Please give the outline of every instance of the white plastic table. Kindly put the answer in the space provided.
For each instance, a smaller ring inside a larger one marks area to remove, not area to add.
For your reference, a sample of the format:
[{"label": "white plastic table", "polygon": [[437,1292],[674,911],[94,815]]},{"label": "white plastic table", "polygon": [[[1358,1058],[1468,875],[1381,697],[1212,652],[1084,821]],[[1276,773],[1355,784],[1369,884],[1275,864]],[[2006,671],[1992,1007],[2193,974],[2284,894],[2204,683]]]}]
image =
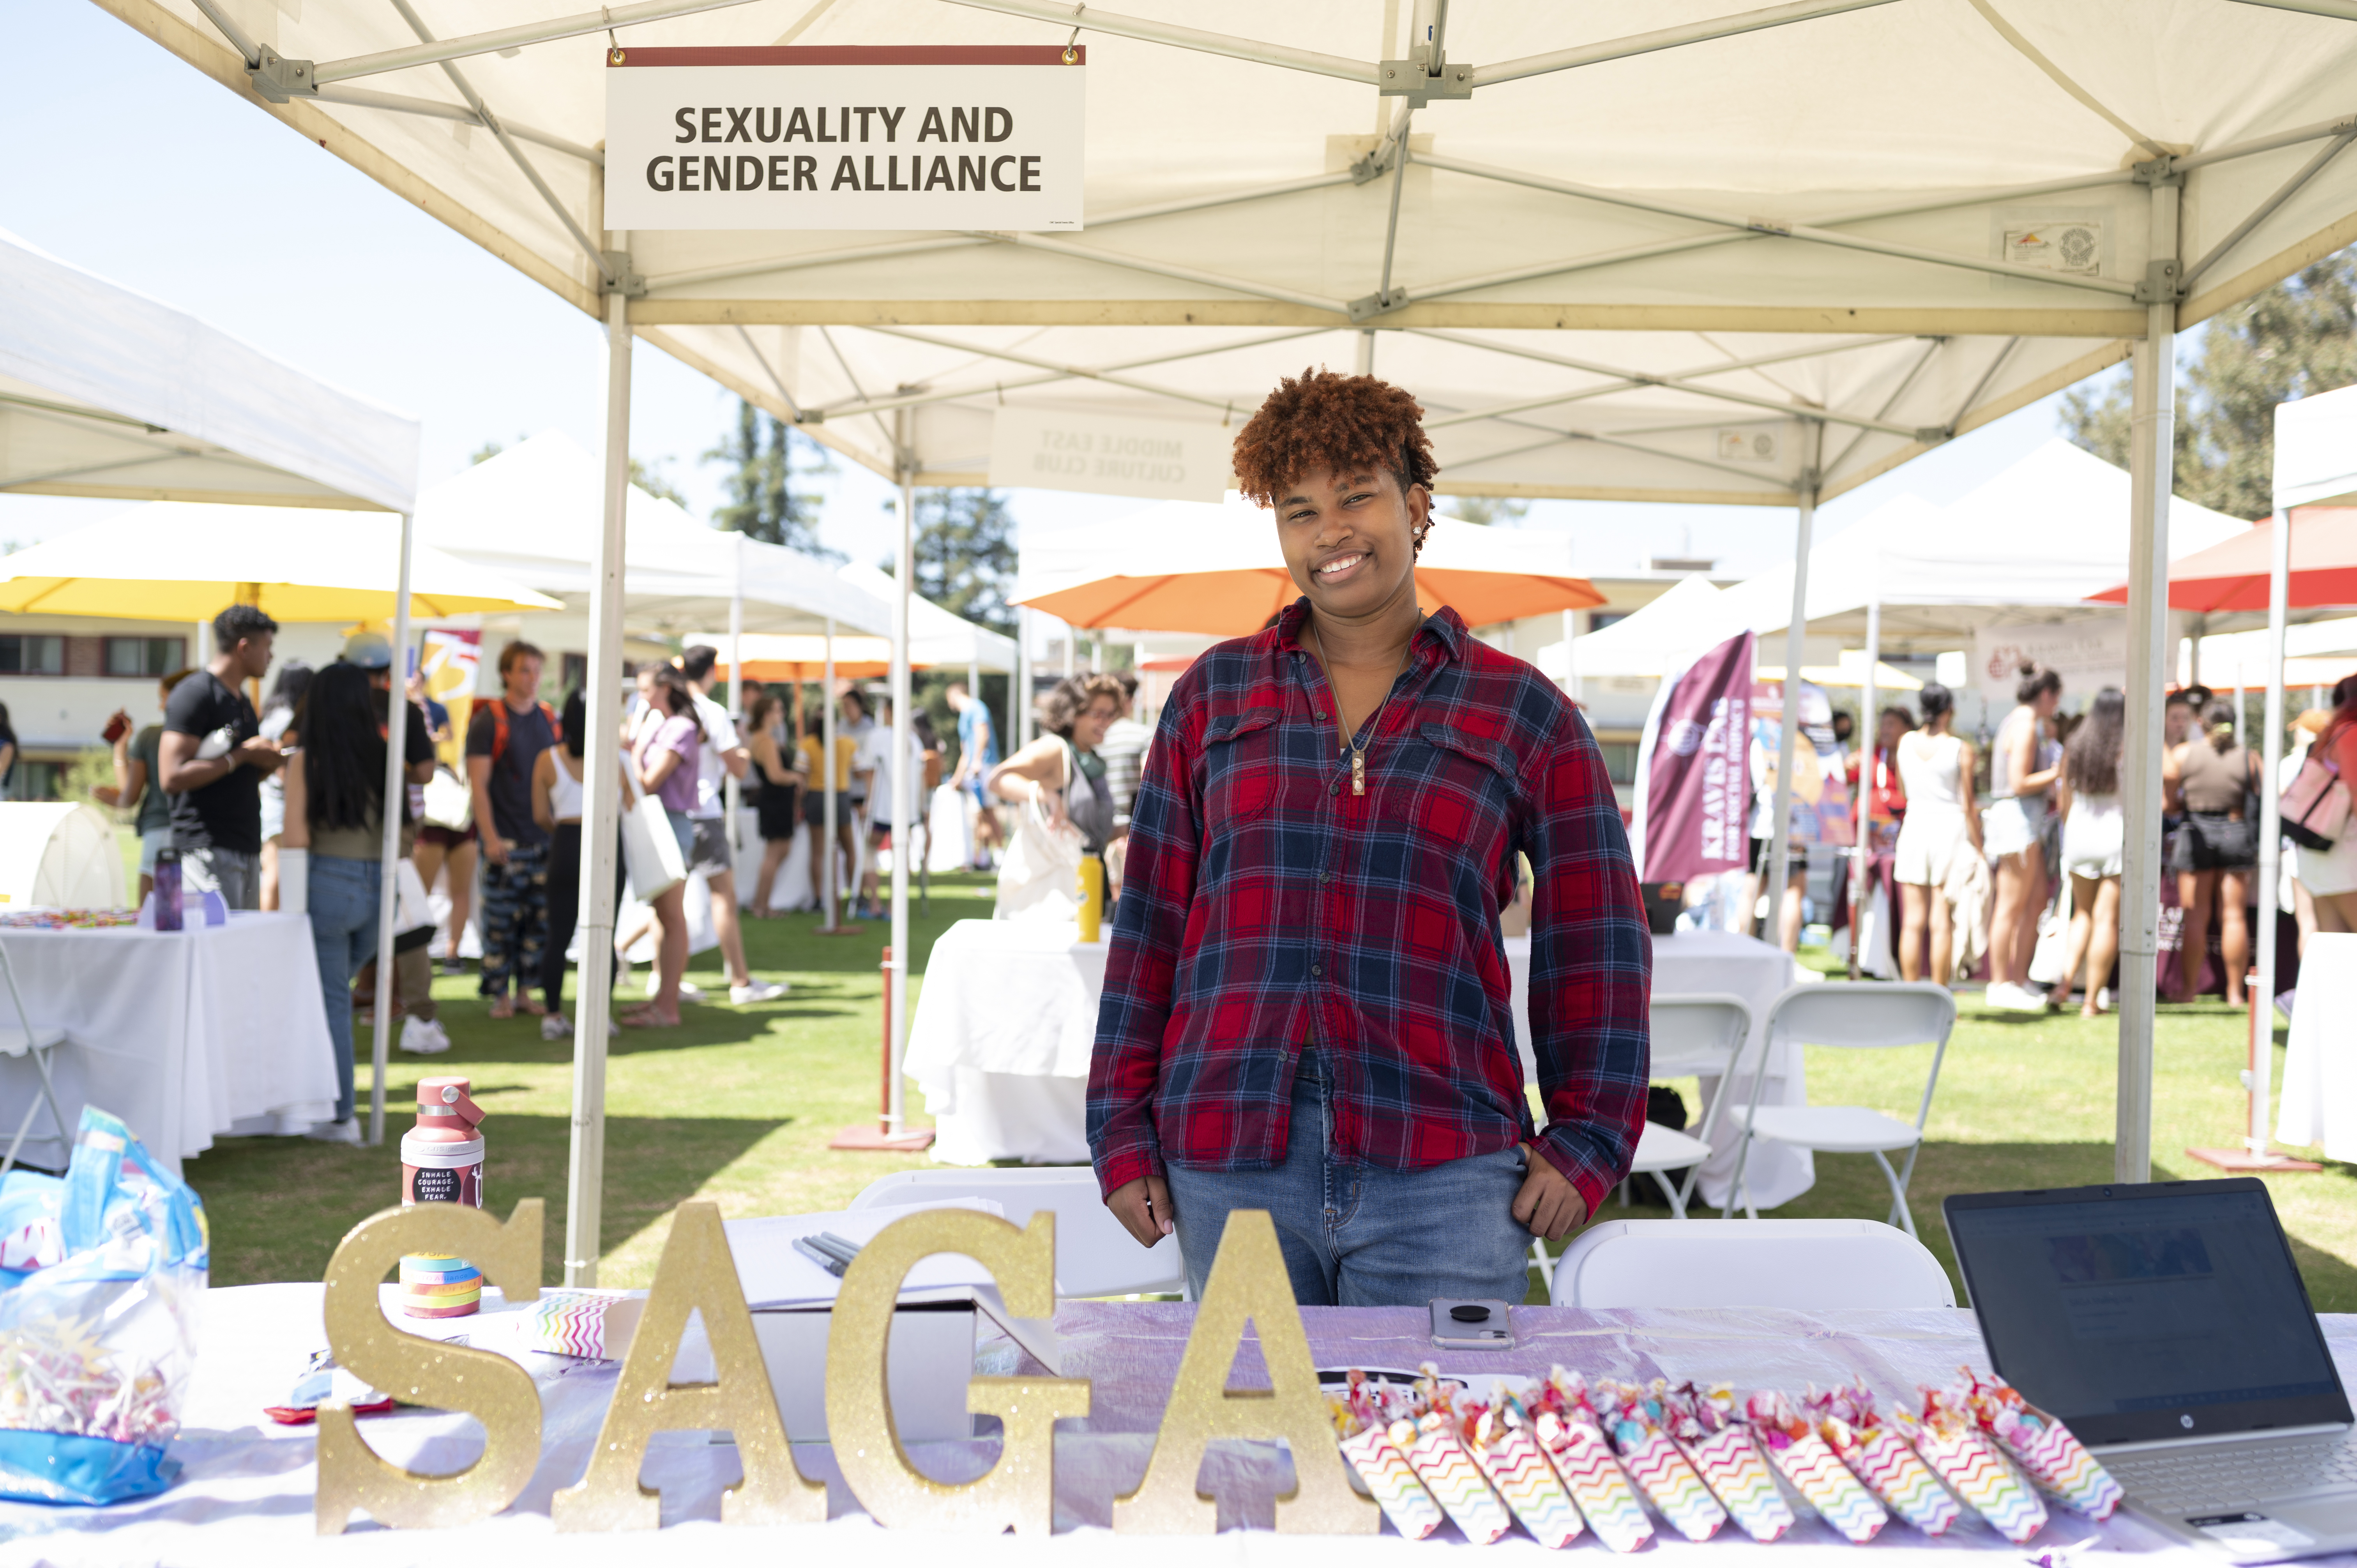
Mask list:
[{"label": "white plastic table", "polygon": [[[464,1530],[391,1531],[357,1520],[341,1538],[315,1535],[315,1429],[273,1425],[261,1408],[284,1399],[307,1353],[324,1345],[317,1283],[214,1290],[204,1300],[197,1375],[172,1456],[185,1466],[179,1482],[160,1496],[100,1509],[0,1503],[0,1562],[97,1568],[164,1561],[188,1568],[498,1562],[544,1552],[572,1568],[857,1562],[863,1568],[1083,1568],[1118,1559],[1125,1568],[1258,1568],[1278,1552],[1289,1568],[1408,1565],[1465,1544],[1452,1525],[1421,1543],[1397,1537],[1274,1537],[1272,1495],[1290,1484],[1291,1464],[1272,1443],[1215,1444],[1203,1477],[1222,1496],[1220,1535],[1115,1538],[1108,1530],[1111,1498],[1142,1478],[1194,1309],[1189,1304],[1064,1303],[1055,1318],[1065,1375],[1092,1380],[1094,1414],[1059,1426],[1053,1537],[959,1537],[877,1529],[858,1508],[823,1443],[796,1444],[798,1467],[829,1485],[827,1524],[766,1529],[721,1527],[718,1494],[742,1469],[730,1440],[686,1431],[658,1434],[648,1449],[640,1482],[662,1492],[660,1530],[554,1536],[549,1497],[581,1477],[617,1380],[617,1364],[525,1355],[544,1404],[543,1455],[535,1474],[511,1509]],[[1863,1379],[1889,1403],[1986,1359],[1969,1311],[1609,1311],[1515,1307],[1512,1352],[1436,1351],[1421,1309],[1309,1308],[1302,1314],[1313,1356],[1321,1367],[1407,1366],[1430,1359],[1445,1372],[1542,1375],[1555,1362],[1587,1374],[1792,1389]],[[1780,1541],[1762,1546],[1728,1531],[1689,1544],[1662,1529],[1644,1556],[1704,1565],[1757,1559],[1760,1568],[1872,1562],[1928,1563],[1977,1552],[2016,1568],[2027,1556],[1982,1526],[1964,1524],[1934,1541],[1893,1522],[1869,1548],[1850,1547],[1812,1517]],[[480,1453],[480,1430],[469,1418],[420,1410],[362,1420],[361,1433],[384,1456],[420,1471],[455,1471]],[[2194,1568],[2218,1561],[2179,1546],[2125,1513],[2100,1526],[2057,1509],[2029,1550],[2093,1544],[2075,1563],[2115,1563],[2121,1552],[2151,1568]],[[996,1462],[996,1439],[911,1444],[915,1463],[943,1482],[973,1480]],[[1518,1530],[1482,1550],[1480,1562],[1603,1562],[1592,1537],[1552,1554]],[[2320,1321],[2344,1381],[2357,1379],[2357,1316],[2328,1316]],[[1006,1340],[985,1339],[976,1349],[977,1370],[1038,1373]],[[1262,1375],[1251,1347],[1239,1355],[1238,1380]]]},{"label": "white plastic table", "polygon": [[2357,1162],[2357,1036],[2349,1020],[2357,1015],[2357,934],[2312,932],[2300,967],[2298,986],[2288,1036],[2276,1136],[2285,1144],[2322,1146],[2329,1159]]},{"label": "white plastic table", "polygon": [[[219,927],[165,933],[134,929],[1,931],[33,1021],[65,1026],[69,1041],[53,1056],[57,1096],[70,1124],[87,1101],[120,1116],[156,1156],[176,1169],[227,1133],[298,1133],[332,1115],[337,1082],[309,922],[299,915],[242,913]],[[38,1072],[28,1058],[0,1058],[0,1149],[39,1090]],[[68,1157],[44,1108],[36,1116],[22,1158],[54,1170]],[[0,1020],[14,1025],[5,996],[0,994]]]}]

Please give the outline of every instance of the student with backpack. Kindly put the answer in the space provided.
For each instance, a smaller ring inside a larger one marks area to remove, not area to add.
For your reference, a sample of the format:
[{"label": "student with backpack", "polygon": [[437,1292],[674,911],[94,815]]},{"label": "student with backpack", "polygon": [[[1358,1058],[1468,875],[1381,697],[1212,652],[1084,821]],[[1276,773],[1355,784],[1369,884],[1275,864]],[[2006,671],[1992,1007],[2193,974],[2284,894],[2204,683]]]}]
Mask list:
[{"label": "student with backpack", "polygon": [[559,728],[556,713],[537,696],[545,656],[535,646],[518,640],[502,648],[498,665],[504,690],[500,700],[477,706],[468,726],[466,756],[482,853],[482,904],[477,918],[482,947],[480,993],[491,1001],[491,1018],[511,1018],[518,1009],[540,1016],[545,1009],[530,993],[540,975],[548,920],[548,876],[551,834],[533,819],[532,783],[538,757],[557,742]]}]

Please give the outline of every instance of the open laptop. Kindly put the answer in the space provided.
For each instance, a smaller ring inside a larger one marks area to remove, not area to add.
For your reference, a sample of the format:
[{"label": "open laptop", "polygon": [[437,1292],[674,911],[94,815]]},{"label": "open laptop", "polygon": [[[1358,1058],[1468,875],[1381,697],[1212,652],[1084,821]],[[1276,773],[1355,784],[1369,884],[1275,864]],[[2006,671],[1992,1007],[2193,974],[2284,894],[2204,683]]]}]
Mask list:
[{"label": "open laptop", "polygon": [[2031,1402],[2063,1420],[2120,1482],[2133,1512],[2175,1536],[2243,1562],[2275,1560],[2357,1550],[2357,1445],[2351,1408],[2265,1186],[2255,1177],[1948,1197],[1943,1213],[1994,1368]]}]

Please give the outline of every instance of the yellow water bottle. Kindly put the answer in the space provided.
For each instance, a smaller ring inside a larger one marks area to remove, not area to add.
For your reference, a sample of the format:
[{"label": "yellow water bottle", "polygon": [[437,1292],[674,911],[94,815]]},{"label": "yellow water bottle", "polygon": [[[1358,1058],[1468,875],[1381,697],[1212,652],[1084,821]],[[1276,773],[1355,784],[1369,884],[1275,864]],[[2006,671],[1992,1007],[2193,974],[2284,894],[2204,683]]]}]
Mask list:
[{"label": "yellow water bottle", "polygon": [[1103,914],[1105,868],[1102,861],[1094,855],[1084,855],[1081,861],[1078,875],[1079,905],[1077,914],[1079,941],[1085,943],[1096,943],[1100,939]]}]

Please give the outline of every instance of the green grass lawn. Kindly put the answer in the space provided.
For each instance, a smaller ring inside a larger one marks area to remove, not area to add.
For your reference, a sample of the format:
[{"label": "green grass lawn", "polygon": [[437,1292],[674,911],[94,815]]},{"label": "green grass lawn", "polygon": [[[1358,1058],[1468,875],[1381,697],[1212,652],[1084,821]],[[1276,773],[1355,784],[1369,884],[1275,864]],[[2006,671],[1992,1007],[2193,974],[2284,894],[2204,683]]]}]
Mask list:
[{"label": "green grass lawn", "polygon": [[[784,1001],[758,1008],[692,1007],[679,1030],[620,1033],[609,1058],[602,1283],[649,1283],[668,1211],[683,1197],[712,1197],[732,1218],[840,1208],[877,1175],[926,1163],[924,1156],[834,1153],[825,1146],[838,1128],[874,1117],[879,1090],[882,926],[843,937],[818,937],[809,915],[748,923],[748,955],[756,972],[791,983]],[[393,1058],[386,1146],[371,1150],[277,1139],[225,1139],[186,1168],[210,1211],[216,1283],[318,1278],[339,1236],[363,1217],[398,1202],[398,1133],[410,1126],[414,1080],[426,1074],[466,1073],[487,1112],[489,1203],[502,1215],[522,1196],[548,1200],[548,1279],[560,1278],[570,1103],[570,1046],[542,1043],[534,1018],[490,1022],[470,975],[436,983],[455,1049],[436,1058]],[[1975,995],[1964,998],[1912,1190],[1924,1241],[1953,1267],[1937,1205],[1950,1192],[2084,1184],[2111,1178],[2115,1024],[1986,1011]],[[2196,1177],[2213,1173],[2183,1156],[2187,1144],[2233,1143],[2243,1113],[2241,1020],[2212,1004],[2161,1009],[2155,1097],[2157,1176]],[[2268,1177],[2319,1310],[2357,1312],[2357,1167],[2330,1165],[2322,1174]],[[1812,1099],[1873,1105],[1911,1115],[1930,1058],[1927,1049],[1810,1053]],[[1882,1217],[1888,1192],[1867,1156],[1818,1156],[1816,1187],[1780,1214]],[[985,878],[935,878],[931,916],[912,918],[912,1000],[932,941],[952,919],[987,916],[992,894]],[[693,961],[690,977],[715,993],[723,987],[716,952]],[[357,1035],[364,1086],[369,1035]],[[911,1088],[911,1122],[928,1121]]]}]

